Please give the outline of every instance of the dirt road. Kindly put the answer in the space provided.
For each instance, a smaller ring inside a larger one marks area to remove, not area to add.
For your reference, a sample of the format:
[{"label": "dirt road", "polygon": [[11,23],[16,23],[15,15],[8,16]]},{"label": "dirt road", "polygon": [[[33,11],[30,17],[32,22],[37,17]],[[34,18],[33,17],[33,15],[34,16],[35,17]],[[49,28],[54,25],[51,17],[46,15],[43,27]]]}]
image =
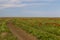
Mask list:
[{"label": "dirt road", "polygon": [[11,32],[20,40],[37,40],[35,36],[34,38],[34,36],[27,33],[25,32],[27,31],[22,30],[22,29],[15,26],[14,25],[12,22],[8,22],[7,25]]}]

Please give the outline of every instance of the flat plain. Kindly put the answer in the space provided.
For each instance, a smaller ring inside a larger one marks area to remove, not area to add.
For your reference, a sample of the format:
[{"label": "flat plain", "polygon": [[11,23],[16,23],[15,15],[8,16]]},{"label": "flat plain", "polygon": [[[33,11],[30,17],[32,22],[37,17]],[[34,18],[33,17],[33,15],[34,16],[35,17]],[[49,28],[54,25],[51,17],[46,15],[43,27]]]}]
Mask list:
[{"label": "flat plain", "polygon": [[[21,18],[0,18],[0,40],[18,40],[18,37],[16,35],[13,35],[13,33],[11,31],[8,27],[7,25],[8,22],[12,22],[14,26],[17,28],[17,27],[23,30],[28,34],[32,35],[32,36],[36,37],[38,40],[60,40],[60,18],[22,18],[22,17]],[[22,34],[26,34],[22,32]],[[17,29],[18,31],[20,31]],[[33,40],[35,40],[34,38]],[[10,25],[11,26],[11,25]],[[12,27],[11,28],[12,28]],[[13,31],[14,32],[14,31]],[[26,36],[27,37],[27,36]],[[23,39],[23,38],[22,38]]]}]

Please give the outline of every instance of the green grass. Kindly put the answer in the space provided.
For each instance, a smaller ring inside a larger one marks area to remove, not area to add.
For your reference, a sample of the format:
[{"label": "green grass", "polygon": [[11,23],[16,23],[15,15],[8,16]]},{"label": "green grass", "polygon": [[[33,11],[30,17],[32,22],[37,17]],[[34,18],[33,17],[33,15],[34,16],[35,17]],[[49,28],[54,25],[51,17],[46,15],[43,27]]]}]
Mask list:
[{"label": "green grass", "polygon": [[[21,19],[15,20],[15,22],[16,24],[15,24],[18,27],[22,28],[22,29],[35,36],[38,38],[38,40],[60,40],[60,27],[57,26],[53,26],[53,25],[45,25],[45,23],[46,23],[50,21],[53,23],[54,22],[55,23],[55,21],[54,20],[47,20],[47,22],[45,22],[46,20],[43,21],[43,20],[41,20],[39,21],[39,20],[34,20],[34,19],[21,20]],[[40,26],[38,25],[40,21],[42,21],[41,23],[42,23],[43,25]],[[31,22],[33,23],[31,24]],[[56,21],[57,24],[57,21]],[[33,24],[33,25],[32,25]]]},{"label": "green grass", "polygon": [[[35,36],[35,38],[36,36],[38,40],[60,40],[60,26],[55,25],[57,26],[55,26],[50,24],[46,25],[44,24],[47,23],[55,23],[59,24],[60,23],[60,19],[56,20],[58,19],[54,19],[42,18],[14,18],[10,20],[16,25],[14,26],[21,28],[26,31],[26,32]],[[0,21],[0,35],[5,32],[9,33],[8,34],[5,38],[1,38],[1,35],[0,38],[2,40],[16,40],[18,39],[14,36],[13,35],[7,27],[6,22],[9,20],[7,19],[3,19],[1,20]],[[42,25],[39,25],[39,23],[42,23]]]},{"label": "green grass", "polygon": [[3,18],[0,22],[0,40],[17,40],[17,38],[11,33],[6,24],[6,20],[3,20]]}]

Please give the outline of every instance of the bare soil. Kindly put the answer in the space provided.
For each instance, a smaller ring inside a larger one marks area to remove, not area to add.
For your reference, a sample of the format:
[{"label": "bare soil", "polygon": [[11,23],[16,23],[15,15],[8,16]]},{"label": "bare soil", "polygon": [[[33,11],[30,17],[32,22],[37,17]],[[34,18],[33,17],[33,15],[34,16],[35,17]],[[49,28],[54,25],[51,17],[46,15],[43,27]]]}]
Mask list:
[{"label": "bare soil", "polygon": [[37,38],[35,36],[31,35],[25,31],[20,28],[15,26],[12,22],[8,22],[7,25],[10,30],[18,39],[19,40],[37,40]]}]

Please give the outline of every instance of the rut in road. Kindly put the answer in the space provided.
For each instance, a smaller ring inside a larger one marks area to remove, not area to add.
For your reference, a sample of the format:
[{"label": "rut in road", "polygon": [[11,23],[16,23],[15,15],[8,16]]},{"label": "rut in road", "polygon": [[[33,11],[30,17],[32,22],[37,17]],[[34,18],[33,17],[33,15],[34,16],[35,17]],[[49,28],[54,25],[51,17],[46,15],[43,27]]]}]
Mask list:
[{"label": "rut in road", "polygon": [[18,39],[19,40],[38,40],[36,37],[27,33],[25,33],[27,32],[21,29],[22,28],[15,27],[15,26],[12,22],[8,22],[7,25],[9,29]]}]

